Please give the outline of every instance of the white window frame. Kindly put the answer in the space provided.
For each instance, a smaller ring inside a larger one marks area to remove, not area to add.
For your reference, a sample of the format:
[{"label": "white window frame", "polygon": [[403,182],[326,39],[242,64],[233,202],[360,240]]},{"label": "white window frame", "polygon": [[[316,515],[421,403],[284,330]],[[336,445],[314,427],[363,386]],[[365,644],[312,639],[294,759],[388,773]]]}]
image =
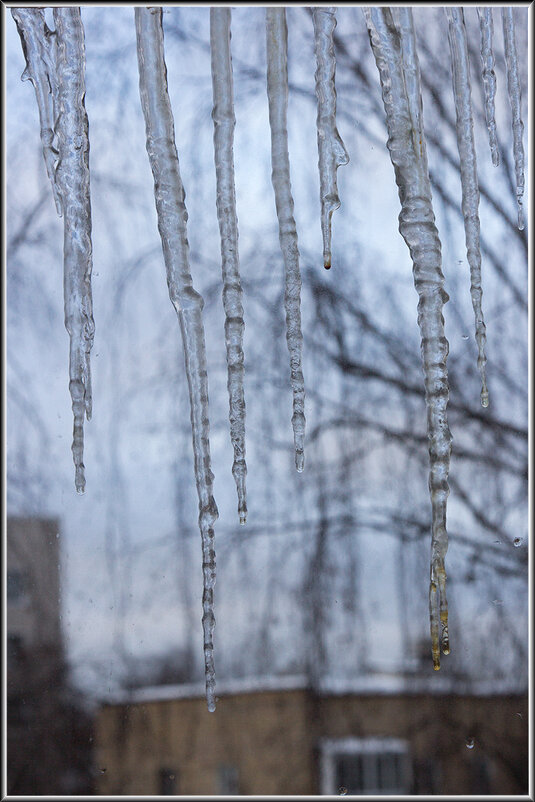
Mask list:
[{"label": "white window frame", "polygon": [[339,795],[340,791],[337,786],[336,775],[336,759],[343,756],[364,755],[375,755],[396,753],[404,758],[407,788],[380,789],[366,788],[362,791],[363,795],[404,795],[409,793],[410,775],[409,752],[409,745],[407,741],[391,737],[346,737],[344,738],[324,738],[320,740],[320,791],[322,795]]}]

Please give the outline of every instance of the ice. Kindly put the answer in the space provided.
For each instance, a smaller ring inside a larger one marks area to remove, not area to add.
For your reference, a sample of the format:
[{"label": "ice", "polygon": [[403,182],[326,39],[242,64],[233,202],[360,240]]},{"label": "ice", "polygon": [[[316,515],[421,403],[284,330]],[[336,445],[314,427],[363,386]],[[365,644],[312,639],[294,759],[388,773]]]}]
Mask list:
[{"label": "ice", "polygon": [[267,82],[271,136],[272,179],[279,225],[279,239],[285,267],[285,302],[287,343],[290,354],[291,382],[293,393],[293,409],[292,422],[294,434],[295,462],[297,470],[301,472],[304,467],[304,439],[305,429],[304,400],[305,394],[302,367],[302,348],[303,340],[301,328],[300,300],[301,282],[297,233],[293,210],[294,206],[290,182],[287,123],[288,85],[287,58],[287,34],[286,13],[284,7],[267,7],[266,12]]},{"label": "ice", "polygon": [[334,52],[333,35],[336,24],[336,7],[314,7],[313,16],[315,43],[315,51],[317,67],[315,75],[316,93],[318,101],[317,124],[317,137],[319,157],[320,189],[324,268],[331,268],[331,220],[333,211],[340,207],[340,200],[338,194],[336,174],[338,167],[348,163],[349,157],[336,126],[335,56]]},{"label": "ice", "polygon": [[88,122],[85,106],[85,56],[84,33],[79,7],[54,8],[55,32],[51,32],[46,23],[42,9],[20,8],[11,10],[19,32],[26,61],[26,68],[22,77],[31,80],[35,88],[39,111],[43,152],[48,175],[51,181],[57,212],[64,217],[64,297],[65,325],[70,337],[69,384],[74,419],[72,451],[75,468],[75,487],[80,494],[85,491],[85,471],[83,459],[84,439],[84,413],[89,421],[92,413],[90,354],[94,337],[91,284],[92,258]]},{"label": "ice", "polygon": [[440,668],[440,629],[442,636],[442,650],[449,653],[448,616],[446,594],[445,557],[448,545],[446,515],[451,438],[446,412],[449,393],[446,362],[448,351],[448,343],[444,333],[443,304],[447,301],[441,264],[441,247],[433,211],[424,134],[420,127],[416,146],[413,127],[416,109],[422,109],[419,73],[411,8],[398,9],[400,23],[398,30],[388,8],[366,7],[364,13],[380,78],[388,132],[387,144],[395,172],[401,205],[399,229],[409,248],[413,264],[414,283],[419,296],[418,311],[426,397],[430,464],[429,484],[432,508],[432,533],[430,590],[429,597],[433,663],[436,670]]},{"label": "ice", "polygon": [[486,359],[485,351],[486,331],[482,308],[481,261],[479,207],[479,191],[473,125],[469,61],[464,17],[462,8],[452,7],[444,7],[448,23],[448,34],[452,64],[453,93],[455,102],[457,139],[460,162],[462,193],[462,210],[464,221],[465,236],[471,283],[470,290],[475,319],[475,330],[478,349],[478,366],[482,385],[480,398],[482,406],[487,407],[489,402],[485,371]]},{"label": "ice", "polygon": [[231,8],[222,7],[210,8],[210,33],[213,94],[214,152],[217,188],[217,212],[220,232],[223,284],[223,301],[225,313],[225,331],[227,356],[230,432],[234,453],[233,472],[238,494],[238,512],[240,523],[245,525],[247,513],[246,499],[245,420],[243,335],[244,327],[238,244],[238,227],[236,206],[233,147],[235,121],[233,95],[233,78],[230,45]]},{"label": "ice", "polygon": [[26,67],[22,75],[22,80],[30,80],[35,88],[40,120],[40,132],[44,158],[48,176],[51,182],[57,213],[61,216],[62,210],[56,178],[55,166],[58,158],[58,152],[54,134],[57,98],[56,93],[55,60],[56,34],[48,29],[42,8],[12,8],[11,12],[18,29],[26,62]]},{"label": "ice", "polygon": [[506,64],[508,93],[512,112],[513,147],[515,167],[518,214],[518,228],[523,231],[524,225],[523,217],[524,167],[523,133],[524,129],[521,113],[521,92],[516,47],[513,11],[512,7],[502,7],[502,14],[505,58]]},{"label": "ice", "polygon": [[492,161],[495,166],[499,166],[499,152],[497,138],[495,115],[496,76],[494,71],[495,63],[493,48],[493,19],[491,6],[477,9],[480,24],[481,38],[481,52],[482,72],[485,100],[485,114],[489,137],[489,143]]},{"label": "ice", "polygon": [[215,675],[213,651],[213,631],[215,623],[213,608],[213,591],[215,580],[214,525],[219,513],[212,492],[213,475],[211,469],[209,432],[207,363],[202,315],[203,301],[199,293],[194,290],[189,265],[189,247],[186,228],[187,214],[175,141],[174,122],[167,87],[167,73],[164,56],[164,45],[161,8],[148,8],[135,7],[135,14],[141,103],[145,120],[147,141],[146,145],[155,185],[155,198],[170,298],[177,313],[181,329],[189,391],[196,484],[199,500],[199,524],[201,535],[203,559],[203,620],[206,695],[209,712],[215,711]]}]

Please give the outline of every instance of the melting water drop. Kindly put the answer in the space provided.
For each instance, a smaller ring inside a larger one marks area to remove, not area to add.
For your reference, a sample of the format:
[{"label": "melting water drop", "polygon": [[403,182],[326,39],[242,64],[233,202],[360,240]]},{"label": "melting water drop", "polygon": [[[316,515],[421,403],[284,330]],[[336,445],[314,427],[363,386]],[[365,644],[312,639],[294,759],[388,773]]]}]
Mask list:
[{"label": "melting water drop", "polygon": [[468,737],[466,740],[466,747],[469,749],[473,749],[475,744],[474,738],[472,737]]},{"label": "melting water drop", "polygon": [[340,786],[338,791],[339,795],[347,795],[348,792],[346,787],[342,786]]},{"label": "melting water drop", "polygon": [[519,547],[522,545],[522,539],[518,537],[516,537],[513,542],[514,547],[518,548]]}]

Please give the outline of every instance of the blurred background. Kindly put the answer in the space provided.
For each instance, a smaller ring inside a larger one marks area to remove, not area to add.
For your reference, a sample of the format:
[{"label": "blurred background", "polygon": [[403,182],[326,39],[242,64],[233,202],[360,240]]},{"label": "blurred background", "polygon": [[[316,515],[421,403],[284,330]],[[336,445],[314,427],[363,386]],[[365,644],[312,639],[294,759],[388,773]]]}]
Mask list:
[{"label": "blurred background", "polygon": [[[447,793],[445,754],[472,761],[451,793],[527,793],[528,578],[528,233],[517,229],[511,114],[507,96],[500,8],[494,8],[497,87],[496,112],[501,164],[493,168],[486,130],[476,7],[466,8],[479,179],[483,285],[490,407],[482,408],[464,234],[447,27],[443,8],[415,8],[429,164],[449,302],[444,307],[450,389],[448,416],[453,439],[448,510],[449,547],[447,561],[451,653],[433,673],[429,639],[428,590],[431,521],[425,403],[410,253],[398,232],[399,200],[389,153],[379,81],[361,8],[340,7],[336,32],[338,127],[351,161],[337,172],[341,207],[333,216],[333,269],[322,266],[312,17],[308,8],[289,7],[289,152],[301,262],[307,431],[304,474],[294,471],[289,362],[285,335],[283,266],[272,187],[265,71],[265,10],[240,6],[231,11],[236,123],[234,154],[245,318],[245,374],[248,522],[240,528],[231,465],[219,234],[216,214],[208,7],[164,7],[165,56],[186,205],[193,282],[204,297],[214,489],[220,515],[216,524],[215,655],[220,704],[212,717],[203,703],[202,576],[188,398],[179,326],[168,295],[139,95],[133,7],[83,7],[86,44],[86,106],[89,120],[93,245],[93,419],[85,425],[86,494],[76,495],[71,451],[72,417],[68,385],[68,337],[63,324],[63,222],[57,217],[42,155],[35,92],[21,77],[25,64],[14,20],[6,12],[6,306],[8,641],[8,794],[181,793]],[[272,716],[271,742],[277,743],[287,714],[273,714],[288,694],[320,704],[347,698],[348,720],[339,731],[340,712],[314,713],[314,745],[307,726],[294,742],[311,757],[302,770],[270,759],[266,742],[258,741],[258,764],[275,766],[257,787],[237,756],[208,767],[192,748],[179,755],[136,726],[135,706],[161,711],[172,699],[176,727],[202,727],[206,744]],[[426,720],[437,727],[448,709],[456,722],[419,747],[399,721],[413,722],[418,693],[427,698]],[[514,7],[522,91],[527,176],[527,6]],[[140,752],[117,751],[131,736]],[[134,774],[149,750],[155,763]],[[381,699],[368,712],[363,699]],[[191,701],[188,716],[177,704]]]}]

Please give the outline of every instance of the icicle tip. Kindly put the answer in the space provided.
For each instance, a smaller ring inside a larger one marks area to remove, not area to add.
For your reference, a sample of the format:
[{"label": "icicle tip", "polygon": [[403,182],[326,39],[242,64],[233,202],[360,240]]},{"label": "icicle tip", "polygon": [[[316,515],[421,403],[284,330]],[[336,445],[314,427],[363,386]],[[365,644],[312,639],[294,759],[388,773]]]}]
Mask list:
[{"label": "icicle tip", "polygon": [[450,652],[449,636],[448,623],[448,611],[446,610],[440,612],[441,628],[441,639],[442,651],[444,655],[448,655]]}]

